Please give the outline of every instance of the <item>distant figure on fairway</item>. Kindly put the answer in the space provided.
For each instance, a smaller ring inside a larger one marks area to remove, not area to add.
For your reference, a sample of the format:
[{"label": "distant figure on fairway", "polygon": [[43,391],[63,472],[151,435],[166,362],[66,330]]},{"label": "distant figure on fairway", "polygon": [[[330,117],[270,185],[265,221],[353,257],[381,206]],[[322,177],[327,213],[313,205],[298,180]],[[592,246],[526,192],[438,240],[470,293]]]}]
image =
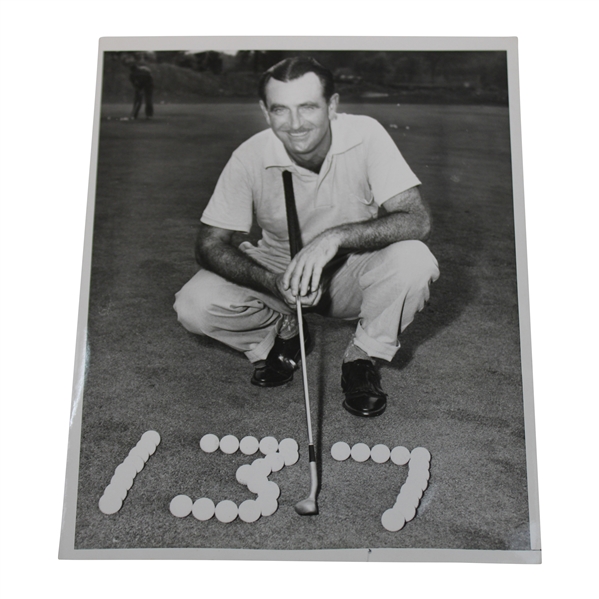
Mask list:
[{"label": "distant figure on fairway", "polygon": [[[312,58],[288,58],[265,71],[259,83],[260,106],[269,128],[251,137],[234,152],[222,173],[203,216],[196,244],[196,257],[202,269],[178,292],[175,306],[180,322],[190,332],[210,336],[245,354],[254,367],[251,383],[265,388],[291,382],[300,358],[299,326],[295,310],[297,295],[303,306],[326,316],[358,321],[355,333],[341,356],[341,386],[345,396],[343,407],[353,415],[371,417],[384,413],[387,397],[381,386],[376,360],[391,361],[399,348],[398,337],[429,299],[429,284],[439,277],[438,263],[424,242],[429,233],[431,219],[418,191],[419,181],[384,128],[374,118],[337,113],[338,100],[331,72]],[[283,178],[284,171],[291,173],[304,248],[291,260]],[[254,217],[263,231],[257,246],[250,243],[235,244],[235,232],[250,232]]]},{"label": "distant figure on fairway", "polygon": [[134,98],[133,107],[131,115],[132,119],[137,119],[143,101],[145,100],[145,114],[147,119],[153,116],[153,79],[151,71],[147,66],[132,64],[130,67],[130,80],[134,88]]}]

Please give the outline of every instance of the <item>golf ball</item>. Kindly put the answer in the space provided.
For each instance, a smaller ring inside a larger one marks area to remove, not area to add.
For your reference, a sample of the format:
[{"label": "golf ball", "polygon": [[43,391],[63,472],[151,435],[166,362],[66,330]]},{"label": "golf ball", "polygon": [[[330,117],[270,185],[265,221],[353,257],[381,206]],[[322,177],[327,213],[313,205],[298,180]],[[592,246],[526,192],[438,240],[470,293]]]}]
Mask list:
[{"label": "golf ball", "polygon": [[239,441],[235,436],[231,435],[227,435],[221,439],[220,444],[220,448],[223,453],[228,454],[233,454],[238,450],[239,446]]},{"label": "golf ball", "polygon": [[224,523],[228,523],[234,521],[238,514],[238,509],[236,504],[232,501],[228,500],[223,500],[216,505],[215,510],[215,515],[218,520]]},{"label": "golf ball", "polygon": [[267,517],[275,513],[278,508],[278,503],[276,499],[271,496],[258,496],[256,500],[255,500],[261,510],[261,514],[263,517]]},{"label": "golf ball", "polygon": [[258,458],[251,463],[252,472],[259,476],[268,477],[271,473],[271,467],[268,462],[265,458]]},{"label": "golf ball", "polygon": [[377,463],[384,463],[388,461],[390,457],[390,452],[389,448],[385,445],[381,444],[376,444],[371,450],[370,456],[373,461]]},{"label": "golf ball", "polygon": [[130,453],[123,463],[132,465],[135,469],[136,473],[138,473],[144,468],[145,463],[140,456],[133,454],[132,456]]},{"label": "golf ball", "polygon": [[187,516],[191,513],[193,505],[192,500],[188,496],[184,495],[178,495],[171,500],[169,508],[171,512],[175,517],[182,518]]},{"label": "golf ball", "polygon": [[261,514],[261,508],[259,504],[254,500],[247,500],[240,504],[238,511],[239,518],[243,521],[249,523],[254,522],[260,518]]},{"label": "golf ball", "polygon": [[216,435],[212,434],[206,434],[201,438],[200,443],[200,447],[204,452],[208,453],[212,453],[218,449],[219,445],[219,439]]},{"label": "golf ball", "polygon": [[290,466],[295,464],[299,459],[299,453],[298,451],[292,452],[290,451],[284,454],[284,458],[285,466]]},{"label": "golf ball", "polygon": [[279,452],[285,455],[288,453],[294,453],[299,451],[299,447],[297,441],[291,438],[286,438],[281,440],[279,444]]},{"label": "golf ball", "polygon": [[414,461],[415,462],[427,464],[430,463],[431,458],[431,454],[426,448],[422,447],[418,447],[413,449],[410,455],[410,462]]},{"label": "golf ball", "polygon": [[265,437],[260,441],[259,448],[262,454],[267,455],[276,452],[278,448],[278,443],[275,437]]},{"label": "golf ball", "polygon": [[251,436],[247,436],[241,439],[239,448],[243,454],[247,455],[251,455],[255,454],[259,447],[259,442],[255,437]]},{"label": "golf ball", "polygon": [[247,485],[252,470],[250,464],[244,464],[237,469],[236,474],[236,479],[239,483],[243,485]]},{"label": "golf ball", "polygon": [[105,514],[110,515],[115,513],[121,509],[122,505],[122,499],[117,495],[113,493],[105,494],[100,498],[99,503],[99,509]]},{"label": "golf ball", "polygon": [[283,455],[278,452],[274,452],[266,455],[264,459],[270,467],[272,472],[277,472],[281,470],[285,465],[285,461]]},{"label": "golf ball", "polygon": [[401,512],[395,508],[391,508],[384,512],[381,518],[381,522],[385,529],[391,532],[396,532],[400,530],[405,524],[405,519]]},{"label": "golf ball", "polygon": [[105,488],[104,492],[104,496],[115,495],[120,499],[123,500],[126,498],[128,490],[122,486],[116,485],[111,483]]},{"label": "golf ball", "polygon": [[158,432],[153,430],[148,430],[150,431],[147,431],[142,435],[141,440],[144,440],[153,444],[156,446],[160,443],[161,439],[161,438]]},{"label": "golf ball", "polygon": [[391,459],[394,464],[399,465],[403,465],[407,464],[410,459],[410,453],[407,447],[399,446],[394,448],[391,452]]},{"label": "golf ball", "polygon": [[192,511],[193,516],[200,521],[204,521],[208,520],[213,517],[215,511],[215,507],[214,503],[211,499],[207,498],[201,498],[196,500],[193,504]]},{"label": "golf ball", "polygon": [[333,458],[338,461],[343,461],[350,457],[351,452],[351,448],[346,442],[339,441],[334,444],[331,449],[331,454]]},{"label": "golf ball", "polygon": [[355,461],[360,462],[364,462],[369,459],[370,455],[370,448],[364,443],[356,443],[351,449],[351,456]]}]

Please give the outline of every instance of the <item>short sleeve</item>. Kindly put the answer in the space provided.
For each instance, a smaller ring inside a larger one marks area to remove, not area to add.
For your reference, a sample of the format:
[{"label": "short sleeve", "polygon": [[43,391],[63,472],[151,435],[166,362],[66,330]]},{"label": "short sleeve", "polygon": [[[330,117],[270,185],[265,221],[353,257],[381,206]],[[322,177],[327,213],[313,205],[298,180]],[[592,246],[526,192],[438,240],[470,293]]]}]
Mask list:
[{"label": "short sleeve", "polygon": [[233,155],[223,170],[219,178],[213,194],[200,220],[205,224],[229,230],[249,232],[253,221],[253,198],[251,182],[251,177],[237,156]]},{"label": "short sleeve", "polygon": [[375,201],[379,206],[396,195],[421,183],[409,166],[395,143],[386,130],[377,121],[372,121],[372,128],[367,143],[367,163],[369,183],[371,187]]}]

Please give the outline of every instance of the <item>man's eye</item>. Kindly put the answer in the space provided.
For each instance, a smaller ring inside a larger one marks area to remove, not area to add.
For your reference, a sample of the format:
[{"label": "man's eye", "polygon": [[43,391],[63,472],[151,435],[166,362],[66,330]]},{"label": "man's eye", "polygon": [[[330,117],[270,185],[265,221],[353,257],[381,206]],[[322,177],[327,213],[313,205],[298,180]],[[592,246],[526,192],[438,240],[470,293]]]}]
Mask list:
[{"label": "man's eye", "polygon": [[271,109],[271,113],[276,114],[274,115],[279,115],[283,114],[285,109],[280,107],[276,107]]}]

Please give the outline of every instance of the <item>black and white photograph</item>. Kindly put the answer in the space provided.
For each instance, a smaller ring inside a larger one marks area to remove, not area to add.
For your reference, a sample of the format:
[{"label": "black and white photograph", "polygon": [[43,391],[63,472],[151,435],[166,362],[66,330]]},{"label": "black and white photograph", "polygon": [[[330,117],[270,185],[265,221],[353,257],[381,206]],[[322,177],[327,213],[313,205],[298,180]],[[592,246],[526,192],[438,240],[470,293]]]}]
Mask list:
[{"label": "black and white photograph", "polygon": [[258,38],[106,39],[101,40],[86,250],[89,284],[82,292],[75,393],[60,557],[82,559],[167,557],[295,560],[540,562],[540,545],[531,376],[526,261],[518,253],[524,234],[515,39],[361,40],[306,39],[284,42]]},{"label": "black and white photograph", "polygon": [[[206,2],[195,0],[3,0],[0,4],[0,456],[0,596],[36,597],[52,591],[64,599],[119,597],[367,598],[404,596],[500,599],[592,595],[598,529],[594,513],[597,417],[596,203],[597,138],[596,3],[591,0],[392,0],[321,0],[296,4],[270,0]],[[372,355],[367,315],[340,312],[339,302],[362,302],[359,278],[335,295],[336,276],[370,253],[382,257],[396,246],[407,248],[403,270],[390,259],[388,278],[423,276],[408,292],[416,302],[399,316],[392,355]],[[306,211],[310,181],[322,181],[318,199],[348,158],[367,148],[363,142],[338,154],[345,122],[352,136],[373,133],[396,169],[356,192],[364,163],[343,174],[342,195],[330,194],[331,206]],[[224,336],[206,307],[225,304],[236,287],[274,315],[262,332],[273,336],[253,353]],[[278,286],[290,264],[308,257],[319,280],[290,304]],[[364,392],[352,395],[342,379],[358,362],[372,375]],[[358,212],[337,223],[321,220],[340,198]],[[247,167],[266,161],[265,142],[275,147],[261,189]],[[266,369],[274,343],[293,352],[285,368]],[[303,135],[323,142],[307,162],[299,144]],[[224,272],[218,258],[232,255],[241,272]],[[249,280],[231,281],[249,272],[262,277],[263,290]],[[324,70],[301,72],[306,59],[315,60]],[[340,244],[330,261],[321,243]],[[279,212],[263,209],[266,189]],[[222,280],[222,295],[201,279]],[[219,217],[222,197],[234,200]],[[257,385],[275,375],[281,385]]]}]

